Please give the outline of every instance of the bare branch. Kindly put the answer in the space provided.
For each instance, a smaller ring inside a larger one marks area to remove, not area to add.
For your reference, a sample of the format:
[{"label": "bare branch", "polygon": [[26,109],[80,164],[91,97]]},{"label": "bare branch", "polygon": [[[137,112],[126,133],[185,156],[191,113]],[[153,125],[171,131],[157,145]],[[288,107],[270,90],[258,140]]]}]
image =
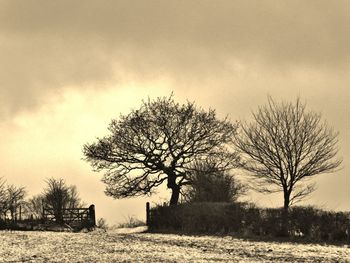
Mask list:
[{"label": "bare branch", "polygon": [[316,190],[316,184],[314,183],[310,184],[309,184],[303,187],[298,187],[294,188],[294,193],[292,197],[291,195],[290,201],[290,205],[293,205],[301,201],[311,194],[313,192]]},{"label": "bare branch", "polygon": [[250,174],[255,180],[255,189],[264,192],[274,192],[277,190],[284,192],[285,204],[288,207],[291,201],[300,200],[312,192],[314,188],[310,186],[300,189],[293,195],[291,195],[294,189],[306,179],[318,174],[334,172],[340,165],[342,160],[336,158],[337,153],[338,133],[334,132],[326,123],[321,121],[321,115],[313,112],[306,111],[306,105],[302,103],[297,99],[295,103],[277,103],[269,97],[267,105],[259,108],[257,112],[253,114],[254,122],[242,124],[241,133],[235,135],[235,144],[241,155],[239,166]]}]

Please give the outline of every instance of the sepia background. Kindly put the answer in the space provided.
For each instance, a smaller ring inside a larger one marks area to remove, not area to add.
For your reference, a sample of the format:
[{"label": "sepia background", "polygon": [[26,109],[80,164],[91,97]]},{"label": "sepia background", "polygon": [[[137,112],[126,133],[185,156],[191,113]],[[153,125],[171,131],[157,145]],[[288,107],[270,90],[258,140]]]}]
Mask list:
[{"label": "sepia background", "polygon": [[[309,109],[322,113],[325,120],[339,132],[339,155],[344,158],[341,171],[316,177],[318,188],[304,204],[312,204],[331,210],[350,210],[350,179],[348,161],[350,154],[350,102],[350,1],[278,1],[220,1],[203,0],[199,1],[92,1],[0,0],[0,131],[1,139],[0,156],[1,176],[9,182],[26,187],[29,196],[41,193],[47,177],[64,178],[68,184],[76,185],[83,201],[96,204],[97,217],[104,217],[111,224],[123,221],[131,214],[143,219],[146,201],[157,202],[167,201],[171,194],[164,186],[157,196],[123,200],[114,200],[104,195],[104,186],[100,181],[102,174],[92,172],[89,164],[83,161],[82,149],[83,145],[107,134],[107,127],[111,119],[138,107],[143,99],[166,96],[174,92],[175,100],[182,102],[189,100],[206,109],[214,107],[221,118],[228,114],[232,121],[248,119],[259,105],[266,103],[268,94],[276,99],[293,100],[299,96],[307,103]],[[281,206],[281,194],[264,196],[252,193],[245,198],[266,206]]]}]

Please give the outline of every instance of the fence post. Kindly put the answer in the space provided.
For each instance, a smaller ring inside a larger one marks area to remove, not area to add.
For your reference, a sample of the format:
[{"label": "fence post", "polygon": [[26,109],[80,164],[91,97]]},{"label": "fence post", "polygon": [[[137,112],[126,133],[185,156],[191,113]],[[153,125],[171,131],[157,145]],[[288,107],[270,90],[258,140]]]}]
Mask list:
[{"label": "fence post", "polygon": [[91,225],[96,226],[95,210],[95,207],[93,204],[89,206],[89,218],[90,216],[89,221],[93,224]]},{"label": "fence post", "polygon": [[42,221],[45,222],[46,222],[45,209],[44,202],[42,199]]},{"label": "fence post", "polygon": [[148,202],[146,202],[146,225],[149,226],[150,224],[150,203]]},{"label": "fence post", "polygon": [[30,229],[33,230],[34,228],[34,221],[33,214],[31,214],[30,217]]}]

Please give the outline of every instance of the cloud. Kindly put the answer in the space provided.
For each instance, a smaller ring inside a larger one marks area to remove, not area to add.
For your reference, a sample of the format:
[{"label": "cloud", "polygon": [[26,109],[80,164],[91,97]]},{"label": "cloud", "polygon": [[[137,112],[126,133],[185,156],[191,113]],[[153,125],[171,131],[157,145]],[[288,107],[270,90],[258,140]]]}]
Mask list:
[{"label": "cloud", "polygon": [[[90,167],[82,161],[81,147],[85,143],[105,134],[110,119],[118,117],[120,113],[126,113],[148,96],[167,95],[173,90],[177,101],[195,100],[199,106],[216,108],[219,115],[223,116],[229,113],[232,120],[249,118],[251,112],[266,101],[267,93],[278,99],[290,99],[299,95],[308,101],[309,108],[318,111],[322,111],[325,118],[340,134],[341,149],[345,166],[350,147],[348,117],[350,113],[348,103],[350,78],[348,74],[350,67],[350,2],[343,0],[334,1],[314,0],[265,0],[180,0],[174,1],[152,0],[143,1],[129,0],[83,0],[79,1],[63,0],[58,1],[36,0],[0,0],[0,127],[3,143],[0,153],[3,174],[10,183],[20,182],[27,187],[30,194],[38,193],[42,190],[44,177],[65,177],[70,184],[76,184],[84,200],[96,203],[98,211],[110,218],[119,217],[123,207],[130,212],[135,204],[111,200],[104,196],[102,183],[97,184],[101,175],[92,173]],[[317,200],[326,200],[333,208],[348,209],[349,200],[342,194],[350,192],[346,169],[337,174],[321,177]],[[140,199],[138,209],[143,213],[145,201]],[[344,203],[334,208],[335,198]]]},{"label": "cloud", "polygon": [[1,1],[0,18],[0,116],[11,116],[19,111],[26,110],[46,102],[46,95],[60,95],[65,86],[75,86],[81,89],[92,87],[96,89],[122,82],[151,80],[164,77],[172,79],[178,87],[183,88],[194,85],[208,85],[215,79],[217,85],[228,85],[220,81],[232,81],[232,76],[238,76],[241,68],[268,68],[288,71],[300,67],[318,68],[328,71],[349,68],[350,42],[350,32],[349,2],[307,1],[169,1],[36,1],[32,0],[22,1]]},{"label": "cloud", "polygon": [[[3,122],[0,122],[2,145],[0,149],[0,164],[2,168],[0,176],[10,184],[26,187],[28,197],[42,193],[46,179],[52,177],[65,179],[68,185],[76,185],[84,202],[96,204],[99,217],[106,217],[109,222],[121,221],[125,220],[126,212],[144,217],[145,199],[131,200],[118,200],[118,202],[104,194],[105,185],[100,181],[102,173],[93,173],[90,166],[84,159],[82,148],[85,143],[89,143],[107,134],[107,128],[112,118],[117,118],[120,113],[128,113],[131,108],[137,108],[141,100],[147,97],[147,93],[142,86],[129,85],[126,89],[91,90],[82,93],[79,89],[65,89],[61,99],[51,99],[49,103],[34,111],[29,111],[17,114],[13,121],[2,127]],[[150,86],[146,84],[148,89],[152,89],[152,93],[158,96],[165,96],[168,91],[157,85]],[[124,206],[125,211],[119,207]],[[168,193],[164,190],[166,197]]]}]

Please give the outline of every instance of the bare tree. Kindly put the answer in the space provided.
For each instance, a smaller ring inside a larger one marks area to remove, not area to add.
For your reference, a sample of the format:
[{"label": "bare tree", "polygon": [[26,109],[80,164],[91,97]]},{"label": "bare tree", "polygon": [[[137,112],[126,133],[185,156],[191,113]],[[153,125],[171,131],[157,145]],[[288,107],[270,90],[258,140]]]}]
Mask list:
[{"label": "bare tree", "polygon": [[106,185],[106,194],[116,198],[122,198],[141,195],[153,194],[155,188],[165,182],[172,191],[170,205],[177,205],[181,187],[188,184],[188,170],[194,161],[215,157],[222,166],[229,166],[235,158],[235,155],[228,146],[233,143],[233,135],[236,130],[236,125],[231,124],[227,119],[218,120],[214,110],[205,111],[196,107],[194,103],[188,102],[182,105],[175,103],[172,96],[165,98],[159,98],[153,101],[144,101],[139,110],[133,110],[130,114],[123,116],[118,120],[113,120],[109,126],[110,135],[99,139],[94,143],[84,145],[84,154],[87,160],[91,164],[95,171],[106,171],[102,180]]},{"label": "bare tree", "polygon": [[249,172],[255,179],[255,187],[258,191],[270,193],[272,192],[283,191],[285,213],[288,214],[288,209],[291,204],[299,201],[311,193],[314,189],[314,184],[302,184],[315,175],[332,172],[341,164],[341,159],[336,159],[337,149],[337,139],[338,133],[334,132],[325,122],[322,122],[320,114],[310,111],[306,111],[306,104],[301,103],[299,98],[295,103],[277,103],[269,98],[268,105],[259,108],[257,112],[253,114],[254,121],[250,124],[242,125],[241,132],[236,138],[235,144],[243,156],[240,162],[240,167]]},{"label": "bare tree", "polygon": [[28,200],[27,204],[27,208],[29,215],[33,217],[33,218],[40,219],[43,217],[43,202],[44,198],[42,194],[34,196]]},{"label": "bare tree", "polygon": [[25,204],[25,200],[24,200],[26,193],[25,188],[23,187],[17,187],[14,185],[8,185],[6,188],[6,197],[5,202],[6,204],[4,213],[10,212],[12,222],[17,220],[17,211],[19,207]]},{"label": "bare tree", "polygon": [[247,187],[238,181],[230,172],[231,171],[221,169],[212,162],[201,162],[195,164],[193,168],[193,172],[190,177],[191,184],[185,187],[181,192],[186,202],[235,202],[241,196],[246,193]]},{"label": "bare tree", "polygon": [[59,179],[51,178],[46,181],[47,185],[42,196],[43,200],[44,207],[48,208],[53,209],[54,217],[58,223],[63,223],[64,210],[68,208],[77,208],[80,204],[80,200],[75,186],[67,186],[64,180],[61,178]]},{"label": "bare tree", "polygon": [[7,204],[6,206],[7,201],[6,190],[5,180],[2,179],[4,178],[0,178],[0,216],[6,214],[6,210]]},{"label": "bare tree", "polygon": [[24,198],[26,194],[25,188],[23,187],[17,187],[14,185],[6,185],[6,181],[1,178],[0,179],[0,214],[5,220],[10,212],[10,216],[11,220],[16,221],[17,217],[17,211],[19,207],[25,204],[25,202]]}]

